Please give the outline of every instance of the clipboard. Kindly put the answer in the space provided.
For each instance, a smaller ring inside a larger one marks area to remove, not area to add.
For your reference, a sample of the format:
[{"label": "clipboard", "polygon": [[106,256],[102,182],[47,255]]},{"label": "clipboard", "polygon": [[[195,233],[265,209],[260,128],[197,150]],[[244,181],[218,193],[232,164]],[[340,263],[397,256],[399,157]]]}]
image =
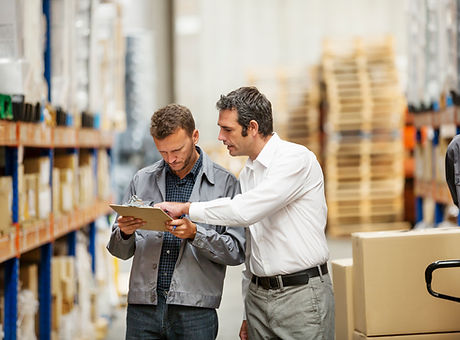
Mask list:
[{"label": "clipboard", "polygon": [[165,222],[173,219],[161,209],[156,207],[145,206],[147,207],[128,206],[113,204],[108,205],[121,216],[132,216],[143,220],[147,222],[141,229],[157,231],[166,231]]}]

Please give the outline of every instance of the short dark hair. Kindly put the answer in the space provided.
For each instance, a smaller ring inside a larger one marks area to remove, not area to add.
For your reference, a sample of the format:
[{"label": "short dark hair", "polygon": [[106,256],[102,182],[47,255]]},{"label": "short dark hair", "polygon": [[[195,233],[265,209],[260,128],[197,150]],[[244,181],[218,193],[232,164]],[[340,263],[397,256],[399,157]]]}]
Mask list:
[{"label": "short dark hair", "polygon": [[231,110],[236,109],[238,116],[238,122],[242,127],[242,135],[247,137],[247,129],[251,120],[255,120],[259,126],[259,131],[264,137],[273,133],[273,124],[272,109],[270,101],[255,87],[241,87],[226,95],[222,95],[216,104],[217,110]]},{"label": "short dark hair", "polygon": [[174,133],[179,128],[183,128],[190,137],[195,129],[195,122],[191,112],[187,107],[176,104],[170,104],[156,111],[151,118],[150,133],[153,138],[163,139]]}]

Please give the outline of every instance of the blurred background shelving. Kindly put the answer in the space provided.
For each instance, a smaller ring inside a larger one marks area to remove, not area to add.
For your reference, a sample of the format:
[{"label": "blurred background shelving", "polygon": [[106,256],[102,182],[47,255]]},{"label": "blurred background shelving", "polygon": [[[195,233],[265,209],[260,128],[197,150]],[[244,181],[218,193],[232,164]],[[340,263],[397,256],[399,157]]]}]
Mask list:
[{"label": "blurred background shelving", "polygon": [[[127,281],[130,263],[114,260],[104,248],[110,234],[110,201],[119,201],[135,171],[161,158],[149,134],[149,117],[158,108],[175,101],[192,109],[200,135],[200,145],[217,162],[238,175],[246,157],[232,157],[217,139],[215,104],[220,95],[243,85],[255,85],[272,101],[275,129],[282,138],[304,145],[314,152],[323,169],[328,207],[327,236],[335,257],[334,243],[350,245],[350,234],[357,231],[367,231],[433,228],[443,225],[458,225],[458,209],[453,205],[445,180],[444,158],[448,143],[460,132],[460,2],[456,0],[327,0],[236,0],[0,0],[0,209],[0,322],[5,339],[26,338],[35,334],[38,338],[89,339],[119,336],[109,331],[115,308],[126,303]],[[229,330],[240,326],[226,318],[218,339],[232,339]]]}]

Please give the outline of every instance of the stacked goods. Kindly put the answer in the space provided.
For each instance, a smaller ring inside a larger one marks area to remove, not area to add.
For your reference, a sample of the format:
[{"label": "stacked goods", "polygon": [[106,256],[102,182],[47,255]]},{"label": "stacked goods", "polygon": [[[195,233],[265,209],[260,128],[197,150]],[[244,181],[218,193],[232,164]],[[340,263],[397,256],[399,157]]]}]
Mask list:
[{"label": "stacked goods", "polygon": [[458,92],[458,69],[458,50],[460,45],[456,44],[458,37],[458,7],[455,0],[432,1],[426,1],[410,0],[408,4],[408,39],[411,47],[407,49],[408,55],[408,78],[407,97],[409,105],[409,110],[415,113],[425,112],[433,110],[437,111],[451,105],[451,92]]},{"label": "stacked goods", "polygon": [[319,86],[317,78],[317,71],[315,68],[287,69],[283,68],[276,71],[266,72],[253,72],[249,77],[250,83],[255,86],[270,99],[273,107],[275,130],[279,133],[281,137],[292,142],[304,145],[314,152],[319,159],[320,157],[320,143]]},{"label": "stacked goods", "polygon": [[43,220],[48,218],[51,211],[51,197],[50,174],[50,161],[48,157],[40,157],[36,158],[28,158],[24,160],[24,178],[25,200],[23,201],[25,204],[23,221],[31,223],[23,223],[24,226],[33,225],[34,220]]},{"label": "stacked goods", "polygon": [[391,38],[387,38],[380,41],[365,42],[361,38],[342,46],[325,41],[322,64],[328,110],[324,127],[326,134],[325,161],[326,193],[329,211],[328,222],[328,233],[332,235],[348,235],[355,231],[389,229],[407,227],[399,222],[403,221],[404,161],[403,141],[400,132],[402,127],[404,102],[402,93],[398,85]]},{"label": "stacked goods", "polygon": [[92,153],[87,150],[83,150],[79,155],[78,185],[79,197],[78,204],[79,202],[79,207],[85,207],[89,206],[93,204],[96,197],[95,192],[94,180],[95,178],[94,169],[95,162]]},{"label": "stacked goods", "polygon": [[52,294],[52,326],[53,330],[59,330],[62,316],[70,313],[74,306],[76,291],[75,260],[75,258],[71,256],[57,256],[52,258],[52,282],[51,286]]},{"label": "stacked goods", "polygon": [[105,149],[99,149],[97,157],[97,189],[98,197],[102,200],[109,200],[111,195],[111,181],[110,170],[109,165],[110,167],[110,161],[108,153]]},{"label": "stacked goods", "polygon": [[35,329],[35,325],[38,308],[38,264],[26,262],[21,264],[19,272],[20,288],[18,299],[18,320],[20,320],[18,327],[18,338],[31,339],[36,339]]},{"label": "stacked goods", "polygon": [[78,159],[76,154],[65,154],[63,155],[56,155],[54,159],[54,167],[58,169],[59,177],[59,202],[58,206],[61,213],[70,212],[78,201],[78,188],[77,181]]}]

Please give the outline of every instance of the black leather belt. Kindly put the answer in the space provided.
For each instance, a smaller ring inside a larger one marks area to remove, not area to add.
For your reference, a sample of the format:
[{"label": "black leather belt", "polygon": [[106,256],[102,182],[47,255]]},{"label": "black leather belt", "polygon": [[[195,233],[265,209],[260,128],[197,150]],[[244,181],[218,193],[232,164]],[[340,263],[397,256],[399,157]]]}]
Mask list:
[{"label": "black leather belt", "polygon": [[[284,275],[279,275],[268,277],[259,277],[253,274],[251,281],[257,285],[265,289],[277,289],[281,288],[280,281],[282,281],[283,287],[288,286],[301,285],[309,283],[309,278],[315,277],[320,275],[318,267],[313,267],[308,269],[293,273]],[[320,265],[322,275],[327,274],[328,272],[327,263]]]}]

